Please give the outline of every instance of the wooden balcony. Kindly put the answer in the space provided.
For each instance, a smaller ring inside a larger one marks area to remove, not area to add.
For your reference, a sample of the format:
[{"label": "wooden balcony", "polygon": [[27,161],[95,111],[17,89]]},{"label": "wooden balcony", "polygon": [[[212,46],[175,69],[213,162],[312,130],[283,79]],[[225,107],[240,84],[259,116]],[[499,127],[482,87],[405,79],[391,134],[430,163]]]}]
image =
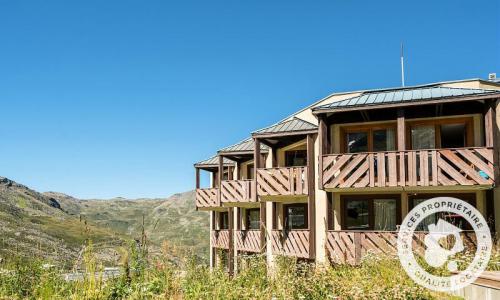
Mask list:
[{"label": "wooden balcony", "polygon": [[250,252],[257,253],[261,253],[263,249],[261,243],[261,234],[260,230],[245,230],[241,231],[236,231],[235,242],[235,249],[238,251]]},{"label": "wooden balcony", "polygon": [[[384,254],[392,256],[397,256],[397,231],[327,231],[327,237],[326,248],[329,259],[335,263],[339,263],[358,264],[364,256],[370,253],[375,254]],[[422,256],[425,250],[424,241],[426,232],[415,232],[413,238],[413,251]],[[460,233],[466,250],[475,250],[477,243],[474,231],[464,231]],[[451,245],[454,243],[450,240]]]},{"label": "wooden balcony", "polygon": [[271,238],[272,242],[272,250],[273,254],[302,258],[310,258],[309,230],[295,230],[287,231],[277,230],[273,230]]},{"label": "wooden balcony", "polygon": [[229,230],[212,230],[211,233],[211,238],[212,246],[216,248],[225,249],[229,249]]},{"label": "wooden balcony", "polygon": [[218,189],[216,188],[208,188],[204,189],[196,189],[196,193],[195,197],[196,201],[196,207],[199,209],[207,209],[219,207],[218,194]]},{"label": "wooden balcony", "polygon": [[322,168],[323,176],[323,188],[333,190],[355,188],[385,188],[410,187],[474,186],[484,188],[491,188],[494,182],[493,148],[480,148],[439,149],[398,151],[366,153],[324,155]]},{"label": "wooden balcony", "polygon": [[308,195],[307,178],[307,167],[285,167],[281,168],[273,168],[257,169],[257,191],[259,196],[303,196]]},{"label": "wooden balcony", "polygon": [[221,190],[221,202],[226,204],[237,203],[247,203],[256,201],[255,192],[255,187],[252,180],[228,180],[222,181]]}]

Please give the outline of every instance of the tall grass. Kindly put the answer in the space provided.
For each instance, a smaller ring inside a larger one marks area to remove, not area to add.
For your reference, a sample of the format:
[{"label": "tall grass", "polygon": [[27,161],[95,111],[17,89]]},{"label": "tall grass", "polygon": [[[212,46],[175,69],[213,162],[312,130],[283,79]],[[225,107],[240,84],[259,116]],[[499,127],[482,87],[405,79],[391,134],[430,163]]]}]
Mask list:
[{"label": "tall grass", "polygon": [[123,259],[121,276],[114,278],[104,278],[102,268],[93,254],[91,243],[86,250],[83,263],[86,275],[82,280],[68,282],[63,279],[61,270],[44,267],[40,261],[17,261],[13,260],[2,266],[0,273],[0,299],[452,299],[451,296],[431,292],[413,283],[401,268],[397,259],[369,257],[361,265],[356,267],[345,265],[319,267],[311,264],[298,262],[292,259],[280,257],[276,258],[276,267],[269,277],[264,256],[244,256],[239,263],[240,268],[235,276],[229,277],[223,269],[210,270],[206,265],[200,264],[194,259],[187,259],[179,265],[163,257],[148,258],[147,253],[134,245],[130,247],[127,257]]}]

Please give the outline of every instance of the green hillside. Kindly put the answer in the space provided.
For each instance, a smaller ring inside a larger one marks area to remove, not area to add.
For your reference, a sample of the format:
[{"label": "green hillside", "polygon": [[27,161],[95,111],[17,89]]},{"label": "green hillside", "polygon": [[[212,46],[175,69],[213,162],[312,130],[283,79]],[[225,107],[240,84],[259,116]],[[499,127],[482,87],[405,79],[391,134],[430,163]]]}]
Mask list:
[{"label": "green hillside", "polygon": [[28,257],[38,257],[54,264],[70,267],[79,262],[82,250],[88,239],[92,240],[99,259],[107,265],[115,265],[126,247],[135,240],[140,240],[144,229],[152,253],[158,252],[162,246],[167,249],[173,257],[193,253],[206,260],[208,255],[208,214],[195,211],[194,192],[188,192],[174,195],[166,199],[138,199],[130,200],[119,198],[107,200],[80,200],[64,194],[54,192],[40,193],[6,178],[0,176],[0,258],[7,258],[15,256]]}]

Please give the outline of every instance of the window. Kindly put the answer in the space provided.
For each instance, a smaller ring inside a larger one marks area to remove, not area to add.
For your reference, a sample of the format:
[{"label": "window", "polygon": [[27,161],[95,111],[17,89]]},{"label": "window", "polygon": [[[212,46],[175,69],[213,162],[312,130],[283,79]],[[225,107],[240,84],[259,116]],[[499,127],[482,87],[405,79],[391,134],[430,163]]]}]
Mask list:
[{"label": "window", "polygon": [[391,125],[388,126],[368,128],[364,129],[354,128],[347,128],[343,129],[345,134],[344,135],[345,151],[348,153],[371,152],[391,151],[396,150],[396,129]]},{"label": "window", "polygon": [[411,142],[411,149],[415,150],[424,149],[457,148],[469,147],[473,145],[473,121],[471,117],[465,118],[447,118],[424,121],[409,121],[409,139]]},{"label": "window", "polygon": [[247,167],[247,179],[254,179],[254,174],[255,170],[254,168],[254,164],[248,164]]},{"label": "window", "polygon": [[441,148],[461,148],[466,146],[466,125],[462,123],[463,124],[443,124],[440,129],[441,131]]},{"label": "window", "polygon": [[396,150],[395,143],[395,130],[391,128],[387,128],[389,129],[375,130],[373,132],[373,151],[377,152],[382,151],[392,151]]},{"label": "window", "polygon": [[305,150],[294,150],[292,151],[285,151],[285,163],[287,167],[300,166],[306,166],[307,164],[307,151]]},{"label": "window", "polygon": [[397,201],[394,199],[373,199],[374,213],[374,230],[389,231],[395,231],[397,226],[396,215],[397,217]]},{"label": "window", "polygon": [[354,132],[350,133],[347,133],[347,153],[367,152],[369,151],[368,142],[368,133],[366,132]]},{"label": "window", "polygon": [[224,230],[229,229],[229,213],[227,212],[219,212],[219,228],[220,230]]},{"label": "window", "polygon": [[346,204],[346,226],[348,230],[358,230],[369,229],[370,225],[369,218],[369,214],[368,201],[364,200],[348,200]]},{"label": "window", "polygon": [[288,205],[284,205],[284,211],[285,229],[289,230],[298,229],[308,229],[308,213],[307,204],[290,204]]},{"label": "window", "polygon": [[424,149],[436,149],[435,140],[435,129],[434,125],[421,125],[419,126],[415,126],[411,128],[411,134],[412,148],[413,150]]},{"label": "window", "polygon": [[260,209],[256,208],[254,209],[247,209],[246,212],[246,228],[247,230],[251,230],[260,229]]},{"label": "window", "polygon": [[[436,224],[439,219],[442,219],[454,225],[463,230],[471,230],[472,228],[468,222],[459,215],[452,214],[450,213],[442,212],[440,213],[436,213],[428,216],[417,226],[416,231],[428,231],[428,226],[432,224]],[[457,198],[467,202],[475,207],[476,207],[476,201],[475,194],[463,193],[465,194],[423,194],[413,195],[410,199],[411,210],[417,205],[429,199],[436,197],[445,197],[447,196]]]},{"label": "window", "polygon": [[399,212],[400,208],[399,203],[399,194],[396,200],[395,195],[375,195],[373,196],[348,196],[342,197],[344,210],[344,216],[343,227],[349,230],[368,230],[391,231],[396,231],[399,218]]}]

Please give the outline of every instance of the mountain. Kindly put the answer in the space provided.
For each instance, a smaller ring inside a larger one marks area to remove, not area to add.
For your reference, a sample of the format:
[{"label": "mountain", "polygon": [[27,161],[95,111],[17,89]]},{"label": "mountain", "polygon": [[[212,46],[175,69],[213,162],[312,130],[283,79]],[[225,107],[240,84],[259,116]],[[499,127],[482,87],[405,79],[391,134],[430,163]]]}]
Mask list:
[{"label": "mountain", "polygon": [[208,214],[196,211],[194,201],[194,192],[179,193],[165,199],[131,199],[117,198],[105,200],[96,199],[84,200],[60,193],[54,192],[40,193],[4,177],[0,177],[0,258],[16,256],[38,257],[54,264],[70,267],[80,260],[83,247],[88,239],[92,240],[96,255],[107,265],[114,265],[120,258],[121,253],[135,240],[140,240],[144,233],[147,237],[151,253],[158,253],[162,247],[173,257],[189,254],[196,255],[206,260],[208,256]]}]

